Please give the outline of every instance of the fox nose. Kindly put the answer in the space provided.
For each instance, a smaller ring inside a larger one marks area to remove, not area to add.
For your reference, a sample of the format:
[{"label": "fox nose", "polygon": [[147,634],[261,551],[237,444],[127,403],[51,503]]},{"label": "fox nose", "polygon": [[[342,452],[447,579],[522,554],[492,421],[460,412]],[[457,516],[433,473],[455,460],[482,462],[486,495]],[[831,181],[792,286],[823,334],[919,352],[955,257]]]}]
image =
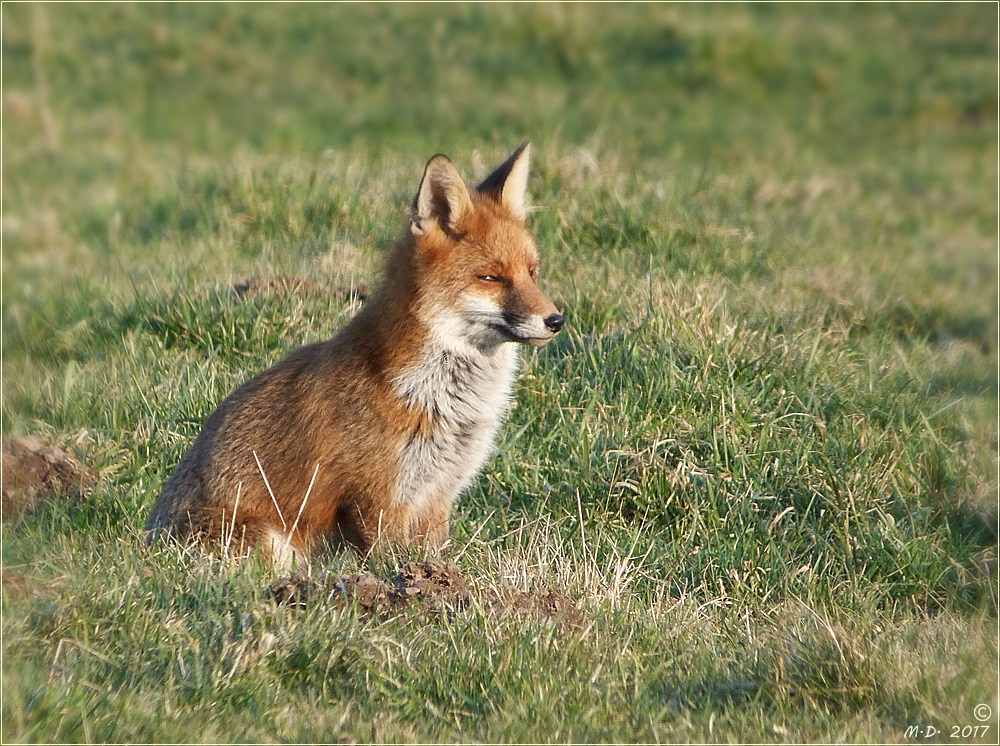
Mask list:
[{"label": "fox nose", "polygon": [[545,318],[544,323],[546,327],[555,333],[559,332],[564,325],[565,321],[563,315],[556,313]]}]

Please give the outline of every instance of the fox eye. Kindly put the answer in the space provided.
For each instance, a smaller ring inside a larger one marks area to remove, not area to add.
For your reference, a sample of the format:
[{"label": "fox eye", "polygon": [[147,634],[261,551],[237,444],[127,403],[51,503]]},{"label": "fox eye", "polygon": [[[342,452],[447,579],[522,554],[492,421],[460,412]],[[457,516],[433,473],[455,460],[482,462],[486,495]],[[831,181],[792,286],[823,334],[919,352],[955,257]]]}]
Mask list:
[{"label": "fox eye", "polygon": [[503,278],[495,275],[484,274],[486,275],[478,275],[477,278],[482,281],[487,282],[503,282]]},{"label": "fox eye", "polygon": [[533,280],[537,280],[538,276],[538,267],[532,267],[529,271],[529,275]]}]

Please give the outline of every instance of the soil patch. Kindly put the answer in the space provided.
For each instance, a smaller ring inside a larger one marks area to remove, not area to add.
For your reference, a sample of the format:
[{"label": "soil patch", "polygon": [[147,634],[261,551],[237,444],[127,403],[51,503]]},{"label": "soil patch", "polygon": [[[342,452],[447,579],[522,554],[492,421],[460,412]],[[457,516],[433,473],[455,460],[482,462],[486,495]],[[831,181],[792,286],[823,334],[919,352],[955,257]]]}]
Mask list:
[{"label": "soil patch", "polygon": [[[276,603],[305,608],[313,600],[325,598],[335,604],[353,603],[366,612],[396,612],[412,606],[438,611],[452,612],[467,607],[475,596],[456,565],[436,560],[406,563],[391,579],[383,579],[369,572],[342,577],[329,576],[324,579],[314,580],[301,573],[275,580],[267,591]],[[511,588],[489,588],[479,594],[478,599],[485,607],[501,614],[512,614],[540,621],[553,621],[578,627],[583,625],[584,615],[568,596],[552,589],[524,593]]]},{"label": "soil patch", "polygon": [[268,587],[269,594],[277,603],[298,607],[305,607],[312,598],[327,597],[334,603],[355,603],[364,610],[400,610],[416,602],[422,602],[428,607],[453,610],[466,606],[471,598],[468,586],[455,564],[432,561],[406,563],[389,582],[369,572],[343,577],[328,577],[323,580],[312,580],[303,572],[276,580]]},{"label": "soil patch", "polygon": [[0,585],[8,598],[15,599],[23,598],[32,595],[35,584],[30,577],[22,573],[3,567],[0,571]]},{"label": "soil patch", "polygon": [[279,578],[270,584],[268,591],[277,604],[301,608],[306,607],[309,598],[317,588],[317,584],[310,580],[305,573],[300,572],[291,576]]},{"label": "soil patch", "polygon": [[333,588],[330,594],[331,599],[342,602],[354,602],[361,608],[371,612],[381,606],[386,606],[390,604],[390,593],[392,589],[388,583],[371,573],[363,573],[340,578],[336,578],[333,582]]},{"label": "soil patch", "polygon": [[437,561],[407,562],[396,578],[392,596],[397,602],[409,603],[418,599],[434,606],[455,609],[466,607],[471,599],[469,586],[455,564]]},{"label": "soil patch", "polygon": [[568,596],[553,589],[544,589],[539,591],[527,592],[517,592],[512,596],[498,598],[497,604],[498,608],[517,615],[531,617],[539,621],[552,620],[559,620],[572,626],[582,626],[584,621],[583,613]]},{"label": "soil patch", "polygon": [[99,476],[95,470],[81,463],[69,454],[57,448],[46,445],[34,437],[20,438],[5,438],[2,443],[2,500],[0,504],[0,512],[4,519],[10,519],[35,509],[46,502],[56,499],[77,503],[98,482]]}]

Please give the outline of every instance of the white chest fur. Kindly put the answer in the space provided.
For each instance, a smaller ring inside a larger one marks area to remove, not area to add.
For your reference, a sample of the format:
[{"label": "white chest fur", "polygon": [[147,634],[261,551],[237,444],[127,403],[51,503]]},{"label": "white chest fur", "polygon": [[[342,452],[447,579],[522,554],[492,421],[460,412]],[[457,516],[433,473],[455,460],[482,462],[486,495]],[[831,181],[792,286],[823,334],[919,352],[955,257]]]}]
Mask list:
[{"label": "white chest fur", "polygon": [[518,361],[516,344],[504,343],[484,352],[472,346],[430,343],[418,363],[404,371],[396,380],[396,391],[421,415],[421,426],[415,429],[401,447],[401,468],[395,491],[395,501],[417,513],[431,501],[444,500],[449,504],[469,484],[491,453],[494,437],[508,409]]}]

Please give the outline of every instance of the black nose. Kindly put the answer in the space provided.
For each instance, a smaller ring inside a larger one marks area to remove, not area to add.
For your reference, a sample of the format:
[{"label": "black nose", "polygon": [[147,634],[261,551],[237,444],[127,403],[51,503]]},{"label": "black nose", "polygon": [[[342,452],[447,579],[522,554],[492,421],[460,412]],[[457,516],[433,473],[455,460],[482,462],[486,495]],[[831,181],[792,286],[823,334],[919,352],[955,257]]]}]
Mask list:
[{"label": "black nose", "polygon": [[555,313],[544,319],[544,323],[547,328],[554,332],[559,332],[565,323],[564,317],[560,313]]}]

